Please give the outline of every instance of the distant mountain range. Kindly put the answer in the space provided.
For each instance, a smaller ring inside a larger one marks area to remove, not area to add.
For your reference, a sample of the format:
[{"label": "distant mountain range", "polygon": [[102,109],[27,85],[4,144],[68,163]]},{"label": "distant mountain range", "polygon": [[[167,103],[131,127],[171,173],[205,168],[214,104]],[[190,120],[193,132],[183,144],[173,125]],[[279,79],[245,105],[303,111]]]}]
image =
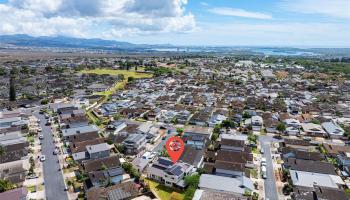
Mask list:
[{"label": "distant mountain range", "polygon": [[27,35],[21,34],[15,35],[0,35],[0,44],[5,45],[11,45],[21,47],[40,47],[63,48],[76,48],[89,49],[112,50],[121,50],[126,49],[124,50],[139,49],[149,49],[154,47],[156,45],[142,45],[134,44],[126,42],[121,42],[112,40],[94,39],[72,38],[73,37],[57,36],[53,37],[47,36],[35,37]]},{"label": "distant mountain range", "polygon": [[202,53],[209,53],[245,55],[262,55],[285,56],[342,56],[350,57],[350,48],[304,48],[282,47],[256,47],[220,46],[177,46],[169,44],[158,45],[140,44],[136,44],[125,42],[111,40],[97,39],[88,39],[59,36],[52,37],[48,36],[37,37],[21,34],[15,35],[0,35],[0,48],[22,48],[37,49],[44,48],[67,49],[77,49],[90,50],[114,52],[179,52]]}]

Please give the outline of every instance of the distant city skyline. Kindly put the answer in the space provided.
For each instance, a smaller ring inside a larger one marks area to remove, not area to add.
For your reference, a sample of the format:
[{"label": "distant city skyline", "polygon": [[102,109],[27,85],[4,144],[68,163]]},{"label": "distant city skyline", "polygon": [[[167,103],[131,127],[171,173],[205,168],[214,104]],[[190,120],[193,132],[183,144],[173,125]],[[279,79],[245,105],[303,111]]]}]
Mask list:
[{"label": "distant city skyline", "polygon": [[320,47],[350,47],[350,0],[212,0],[66,0],[0,0],[0,35],[23,34],[35,36],[55,36],[59,35],[82,38],[97,38],[145,44],[203,45],[236,46],[277,46]]}]

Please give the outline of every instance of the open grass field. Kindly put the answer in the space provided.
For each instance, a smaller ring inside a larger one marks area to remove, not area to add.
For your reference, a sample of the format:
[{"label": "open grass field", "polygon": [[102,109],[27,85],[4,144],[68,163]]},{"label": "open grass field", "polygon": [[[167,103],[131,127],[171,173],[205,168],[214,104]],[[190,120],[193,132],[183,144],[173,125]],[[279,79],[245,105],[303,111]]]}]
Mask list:
[{"label": "open grass field", "polygon": [[147,179],[146,178],[146,183],[149,184],[151,190],[156,196],[162,200],[183,200],[184,198],[184,193],[180,193],[175,191],[171,188],[161,185],[158,183],[154,181]]},{"label": "open grass field", "polygon": [[144,68],[140,67],[139,67],[137,72],[132,69],[128,71],[126,70],[121,70],[107,69],[99,68],[91,70],[82,70],[81,73],[90,74],[96,74],[101,75],[105,74],[112,75],[120,75],[120,74],[124,75],[124,81],[120,82],[118,82],[112,87],[107,91],[97,93],[95,94],[109,96],[116,92],[118,90],[123,89],[128,80],[128,77],[132,77],[136,79],[141,78],[152,78],[153,76],[153,74],[147,73],[142,73],[143,70],[144,72]]},{"label": "open grass field", "polygon": [[[110,69],[96,68],[98,69],[88,70],[82,70],[81,73],[94,74],[104,75],[102,74],[116,75],[123,74],[126,78],[131,76],[135,78],[151,78],[152,76],[152,74],[147,73],[143,73],[140,71],[144,71],[144,69],[143,68],[139,68],[137,72],[132,69],[128,70],[130,71],[124,70],[118,70]],[[138,72],[139,70],[140,72]]]}]

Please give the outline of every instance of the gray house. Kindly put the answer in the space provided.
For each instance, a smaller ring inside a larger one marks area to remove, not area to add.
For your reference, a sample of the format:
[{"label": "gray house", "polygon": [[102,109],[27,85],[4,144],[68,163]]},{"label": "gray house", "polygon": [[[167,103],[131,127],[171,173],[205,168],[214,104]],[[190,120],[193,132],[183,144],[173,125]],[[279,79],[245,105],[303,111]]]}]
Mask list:
[{"label": "gray house", "polygon": [[130,154],[134,154],[138,153],[145,148],[145,146],[147,142],[146,135],[142,134],[130,134],[127,139],[123,141],[123,144],[126,150],[126,153]]},{"label": "gray house", "polygon": [[80,161],[90,159],[95,159],[109,157],[110,155],[110,149],[107,143],[100,143],[102,144],[91,145],[87,145],[86,147],[86,151],[77,152],[72,154],[73,159],[76,161]]},{"label": "gray house", "polygon": [[107,143],[100,143],[102,144],[92,145],[86,146],[87,151],[90,159],[94,159],[108,157],[110,154],[110,149]]},{"label": "gray house", "polygon": [[338,125],[333,122],[325,122],[321,124],[323,125],[322,126],[330,137],[331,138],[339,138],[343,136],[344,132],[344,130]]},{"label": "gray house", "polygon": [[83,126],[74,128],[64,129],[62,131],[62,135],[64,139],[69,141],[70,140],[76,136],[84,134],[93,133],[98,133],[99,129],[95,126],[93,125],[89,125],[87,126]]}]

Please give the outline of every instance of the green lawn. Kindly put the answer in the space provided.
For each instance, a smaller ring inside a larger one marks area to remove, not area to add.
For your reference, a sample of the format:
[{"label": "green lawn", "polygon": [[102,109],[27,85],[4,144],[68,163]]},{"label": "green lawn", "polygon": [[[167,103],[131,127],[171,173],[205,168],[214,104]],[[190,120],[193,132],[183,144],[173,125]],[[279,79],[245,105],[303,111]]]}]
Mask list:
[{"label": "green lawn", "polygon": [[94,124],[95,123],[99,120],[94,114],[93,114],[91,110],[90,110],[86,112],[88,116]]},{"label": "green lawn", "polygon": [[[80,71],[81,73],[90,74],[96,74],[101,75],[105,74],[112,75],[120,75],[120,74],[124,75],[124,79],[122,82],[118,82],[111,88],[107,91],[97,93],[95,94],[109,96],[116,92],[118,90],[123,89],[126,83],[127,83],[128,77],[134,77],[135,79],[142,78],[152,78],[153,76],[153,74],[147,73],[143,73],[137,72],[132,69],[128,71],[126,70],[116,70],[110,69],[96,68],[98,69],[88,70],[84,70]],[[141,68],[137,70],[139,71],[144,71],[144,68],[140,67]]]},{"label": "green lawn", "polygon": [[27,190],[31,193],[36,192],[36,188],[35,187],[37,186],[33,185],[31,186],[27,186]]},{"label": "green lawn", "polygon": [[156,182],[148,179],[147,179],[144,181],[148,184],[149,184],[151,191],[158,197],[162,200],[172,200],[176,199],[179,200],[183,200],[184,198],[184,193],[180,193],[169,187],[167,187]]},{"label": "green lawn", "polygon": [[133,70],[128,70],[130,71],[124,70],[118,70],[110,69],[96,68],[98,69],[88,70],[82,70],[81,73],[92,74],[96,74],[101,75],[105,74],[114,75],[118,75],[122,74],[126,77],[124,78],[127,79],[127,77],[131,77],[131,76],[135,78],[151,78],[153,75],[149,73],[144,73],[136,72]]},{"label": "green lawn", "polygon": [[34,143],[34,136],[27,136],[27,141],[30,143]]},{"label": "green lawn", "polygon": [[256,169],[251,169],[249,170],[250,172],[250,176],[254,178],[258,178],[258,173]]}]

